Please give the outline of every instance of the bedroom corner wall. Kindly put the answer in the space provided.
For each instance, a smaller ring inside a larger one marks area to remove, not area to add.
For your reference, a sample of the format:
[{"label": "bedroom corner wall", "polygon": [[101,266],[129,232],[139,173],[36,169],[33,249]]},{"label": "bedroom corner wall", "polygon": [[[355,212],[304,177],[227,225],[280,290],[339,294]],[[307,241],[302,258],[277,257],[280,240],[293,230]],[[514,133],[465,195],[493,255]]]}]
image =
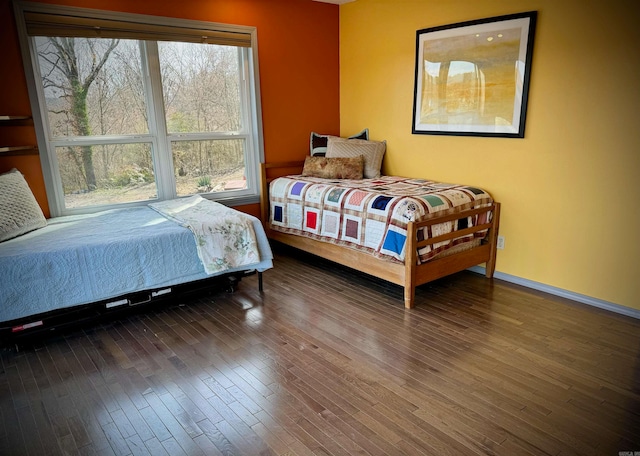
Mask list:
[{"label": "bedroom corner wall", "polygon": [[[244,25],[257,27],[265,159],[270,162],[303,159],[309,150],[309,135],[311,131],[339,134],[339,6],[306,0],[218,0],[214,1],[202,0],[162,1],[152,0],[47,0],[40,2],[53,4]],[[3,53],[0,77],[0,115],[30,115],[31,111],[13,14],[10,0],[0,0],[0,41]],[[47,216],[49,212],[38,155],[26,156],[0,156],[0,173],[15,167],[22,171]],[[36,144],[34,127],[0,127],[0,145]],[[260,212],[257,204],[236,208],[257,216]]]},{"label": "bedroom corner wall", "polygon": [[[501,235],[505,237],[505,249],[498,251],[497,271],[634,309],[640,309],[640,243],[637,236],[640,225],[640,193],[637,182],[640,177],[640,113],[640,94],[637,78],[640,73],[640,29],[636,24],[640,11],[637,1],[521,0],[515,4],[509,0],[422,0],[360,0],[340,6],[340,127],[343,134],[369,127],[372,140],[387,140],[388,148],[382,169],[386,173],[476,185],[488,189],[502,205]],[[411,134],[416,30],[429,27],[532,10],[538,11],[525,139],[415,135]]]}]

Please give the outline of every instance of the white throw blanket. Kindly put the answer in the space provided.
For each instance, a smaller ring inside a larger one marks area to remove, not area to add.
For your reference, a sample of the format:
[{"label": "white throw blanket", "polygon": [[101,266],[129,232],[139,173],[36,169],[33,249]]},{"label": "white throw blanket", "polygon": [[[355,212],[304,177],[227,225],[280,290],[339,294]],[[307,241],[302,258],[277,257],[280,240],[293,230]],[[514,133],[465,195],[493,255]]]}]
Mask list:
[{"label": "white throw blanket", "polygon": [[260,261],[256,239],[251,220],[242,213],[218,203],[205,199],[198,195],[194,196],[149,204],[150,207],[166,217],[191,230],[195,237],[198,255],[207,274],[217,273],[232,268],[254,264]]}]

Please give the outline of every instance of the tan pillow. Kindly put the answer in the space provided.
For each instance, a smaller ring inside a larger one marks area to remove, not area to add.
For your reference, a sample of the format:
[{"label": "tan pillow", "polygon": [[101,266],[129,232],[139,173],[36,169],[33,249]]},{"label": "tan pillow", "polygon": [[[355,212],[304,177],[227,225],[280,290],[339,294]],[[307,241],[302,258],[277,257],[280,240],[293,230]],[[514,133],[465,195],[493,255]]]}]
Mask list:
[{"label": "tan pillow", "polygon": [[303,168],[302,176],[316,177],[330,179],[363,179],[364,157],[361,155],[356,157],[331,158],[316,156],[307,156]]},{"label": "tan pillow", "polygon": [[47,222],[42,211],[22,174],[16,168],[10,171],[0,175],[0,241],[7,240],[37,229],[46,226]]},{"label": "tan pillow", "polygon": [[326,156],[327,158],[364,156],[364,178],[378,178],[381,174],[381,167],[384,154],[386,150],[386,141],[371,141],[355,139],[347,139],[335,137],[328,138],[328,144]]}]

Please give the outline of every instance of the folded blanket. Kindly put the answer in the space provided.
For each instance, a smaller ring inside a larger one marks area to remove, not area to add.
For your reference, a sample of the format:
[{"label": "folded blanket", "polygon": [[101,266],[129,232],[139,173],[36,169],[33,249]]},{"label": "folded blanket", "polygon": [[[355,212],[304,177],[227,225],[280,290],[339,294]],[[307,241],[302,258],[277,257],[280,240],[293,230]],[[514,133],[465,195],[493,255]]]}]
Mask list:
[{"label": "folded blanket", "polygon": [[149,204],[150,207],[162,215],[191,230],[195,237],[198,255],[203,264],[206,273],[211,274],[231,268],[253,264],[260,261],[256,238],[251,219],[241,212],[196,195],[194,196]]}]

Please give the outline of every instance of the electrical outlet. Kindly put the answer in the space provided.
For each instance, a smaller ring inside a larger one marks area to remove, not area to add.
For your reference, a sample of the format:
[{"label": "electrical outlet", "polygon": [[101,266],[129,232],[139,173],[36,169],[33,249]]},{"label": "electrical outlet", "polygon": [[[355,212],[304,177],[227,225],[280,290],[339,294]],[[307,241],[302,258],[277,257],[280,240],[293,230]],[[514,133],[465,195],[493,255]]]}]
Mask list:
[{"label": "electrical outlet", "polygon": [[501,250],[505,248],[505,240],[504,236],[498,236],[497,243],[497,249],[501,249]]}]

